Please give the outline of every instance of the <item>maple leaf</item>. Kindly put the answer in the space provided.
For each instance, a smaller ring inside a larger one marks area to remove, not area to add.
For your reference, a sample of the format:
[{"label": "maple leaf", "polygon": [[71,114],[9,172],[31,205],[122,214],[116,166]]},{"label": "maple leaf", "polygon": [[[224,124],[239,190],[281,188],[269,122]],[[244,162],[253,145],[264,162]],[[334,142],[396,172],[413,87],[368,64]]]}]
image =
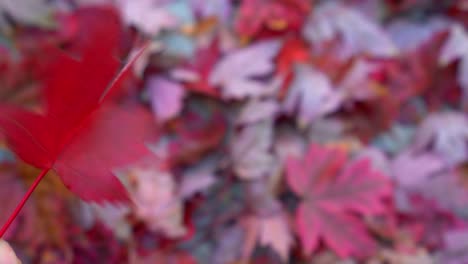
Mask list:
[{"label": "maple leaf", "polygon": [[[211,85],[222,87],[222,94],[224,98],[231,99],[241,99],[250,96],[254,97],[268,94],[272,92],[265,83],[254,78],[264,77],[273,72],[275,67],[273,60],[279,51],[281,46],[281,41],[274,39],[256,43],[245,48],[240,49],[228,54],[217,63],[210,75],[209,80]],[[255,58],[254,62],[251,58]]]},{"label": "maple leaf", "polygon": [[372,170],[368,160],[358,160],[347,164],[347,153],[341,149],[329,148],[311,144],[305,158],[295,158],[291,157],[287,160],[286,175],[287,182],[294,192],[303,199],[296,212],[296,225],[298,234],[301,239],[302,245],[306,253],[310,253],[318,247],[320,238],[339,255],[343,257],[353,255],[359,256],[368,255],[376,247],[373,241],[367,233],[361,219],[351,212],[363,215],[374,215],[382,212],[386,209],[381,199],[389,195],[391,191],[390,185],[382,174]]},{"label": "maple leaf", "polygon": [[312,43],[318,45],[322,45],[336,38],[342,39],[340,50],[338,49],[341,58],[346,59],[354,55],[363,54],[368,54],[379,57],[391,57],[397,54],[397,50],[388,35],[378,25],[373,23],[358,12],[339,3],[332,1],[321,5],[314,10],[314,14],[308,19],[303,28],[303,36]]},{"label": "maple leaf", "polygon": [[284,112],[291,113],[298,107],[298,123],[302,126],[307,125],[316,119],[337,110],[342,100],[342,95],[336,91],[334,89],[331,82],[325,74],[307,65],[301,64],[295,66],[295,76],[292,82],[283,105]]},{"label": "maple leaf", "polygon": [[[131,62],[116,76],[120,63],[113,57],[119,43],[120,24],[111,22],[94,28],[89,31],[89,41],[84,43],[81,58],[77,60],[59,52],[56,58],[46,70],[43,93],[45,104],[44,113],[35,113],[9,105],[0,105],[0,126],[12,150],[22,159],[32,165],[45,171],[52,169],[58,173],[66,186],[84,200],[97,202],[126,200],[127,195],[122,185],[110,170],[115,167],[131,161],[148,152],[142,142],[152,131],[151,115],[142,107],[120,107],[110,100],[109,92],[118,88],[128,73]],[[104,20],[115,21],[117,15],[112,8],[102,8],[100,12]]]}]

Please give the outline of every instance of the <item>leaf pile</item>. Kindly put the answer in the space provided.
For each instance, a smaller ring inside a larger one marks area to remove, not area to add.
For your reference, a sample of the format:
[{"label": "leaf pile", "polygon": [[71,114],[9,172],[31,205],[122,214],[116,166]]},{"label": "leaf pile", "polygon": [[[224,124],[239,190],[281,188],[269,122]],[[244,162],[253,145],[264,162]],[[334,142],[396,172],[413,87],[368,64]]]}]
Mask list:
[{"label": "leaf pile", "polygon": [[41,169],[49,171],[0,243],[0,258],[5,262],[42,263],[374,263],[464,263],[468,261],[468,27],[466,1],[404,0],[323,1],[305,0],[98,0],[44,1],[0,1],[0,198],[4,205],[0,217],[4,223]]}]

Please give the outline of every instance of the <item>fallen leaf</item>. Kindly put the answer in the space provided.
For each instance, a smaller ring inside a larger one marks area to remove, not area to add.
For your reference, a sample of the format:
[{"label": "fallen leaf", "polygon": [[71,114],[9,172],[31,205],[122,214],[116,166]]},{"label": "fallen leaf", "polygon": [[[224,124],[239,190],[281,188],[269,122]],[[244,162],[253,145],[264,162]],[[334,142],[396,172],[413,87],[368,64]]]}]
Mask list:
[{"label": "fallen leaf", "polygon": [[273,118],[278,113],[280,109],[279,105],[276,100],[270,99],[261,100],[257,99],[250,99],[246,104],[241,110],[237,119],[236,123],[240,125],[246,125]]},{"label": "fallen leaf", "polygon": [[341,39],[341,46],[337,51],[342,59],[346,59],[352,56],[362,54],[367,54],[378,57],[391,57],[396,55],[398,51],[385,31],[378,25],[370,21],[358,12],[339,3],[334,1],[327,2],[317,7],[307,21],[303,29],[303,35],[307,40],[316,45],[322,45],[336,38]]},{"label": "fallen leaf", "polygon": [[231,157],[236,175],[240,178],[246,180],[258,179],[258,178],[266,176],[274,169],[275,159],[274,155],[269,151],[272,147],[273,133],[272,123],[269,119],[256,124],[254,124],[245,128],[236,135],[232,142],[231,149]]},{"label": "fallen leaf", "polygon": [[167,7],[163,4],[150,0],[131,1],[129,0],[118,0],[118,6],[122,12],[122,16],[126,23],[137,26],[144,33],[151,35],[157,35],[161,30],[166,29],[176,28],[179,24],[177,17],[169,11]]},{"label": "fallen leaf", "polygon": [[368,160],[358,160],[347,164],[347,153],[340,149],[323,147],[311,144],[305,158],[288,158],[286,179],[289,185],[294,192],[303,199],[296,212],[296,227],[304,251],[309,254],[316,250],[321,239],[341,257],[351,256],[363,256],[370,255],[375,248],[375,243],[366,231],[365,227],[361,219],[352,212],[362,215],[374,215],[382,212],[386,209],[382,199],[391,195],[391,187],[387,179],[381,173],[373,171]]},{"label": "fallen leaf", "polygon": [[283,108],[286,113],[292,114],[297,108],[298,114],[297,121],[301,127],[308,125],[315,120],[325,115],[333,112],[339,108],[342,99],[342,95],[334,89],[331,82],[326,75],[316,69],[306,65],[296,65],[295,70],[295,75],[286,98],[283,104]]},{"label": "fallen leaf", "polygon": [[451,165],[455,165],[467,160],[468,156],[468,150],[465,146],[468,138],[468,120],[465,115],[457,112],[441,112],[439,113],[434,113],[426,117],[416,132],[412,145],[412,148],[417,151],[431,150],[437,154]]},{"label": "fallen leaf", "polygon": [[441,158],[436,155],[429,153],[415,154],[410,151],[406,151],[399,154],[393,161],[391,165],[392,170],[392,174],[395,179],[402,187],[414,190],[420,188],[423,183],[430,179],[430,177],[436,175],[446,168],[446,163]]},{"label": "fallen leaf", "polygon": [[171,119],[175,117],[179,114],[182,109],[183,105],[183,100],[185,96],[185,91],[181,84],[163,77],[155,76],[149,78],[147,82],[147,89],[149,89],[151,96],[151,101],[153,109],[153,112],[159,121],[164,122]]},{"label": "fallen leaf", "polygon": [[[271,92],[265,82],[254,79],[256,77],[263,77],[273,72],[275,67],[273,59],[278,53],[282,43],[278,40],[274,39],[272,40],[262,41],[241,49],[232,52],[228,54],[217,63],[210,75],[209,80],[210,84],[216,86],[220,86],[223,97],[227,99],[241,99],[247,97],[257,97],[263,95],[267,95]],[[251,58],[255,58],[254,62]]]},{"label": "fallen leaf", "polygon": [[209,78],[212,71],[221,54],[219,40],[215,39],[210,44],[205,47],[198,48],[195,52],[194,56],[183,66],[173,69],[171,72],[172,77],[185,83],[188,90],[217,98],[221,92],[212,85]]},{"label": "fallen leaf", "polygon": [[[285,215],[278,213],[277,214],[262,217],[256,216],[245,217],[243,223],[245,225],[247,236],[252,238],[256,242],[263,246],[268,246],[275,250],[284,262],[287,262],[290,249],[293,244],[293,238]],[[245,258],[249,258],[252,253],[253,249],[245,250],[245,244],[244,246],[244,252]]]},{"label": "fallen leaf", "polygon": [[134,211],[137,217],[145,222],[152,231],[159,231],[171,238],[179,238],[184,236],[188,230],[184,227],[183,214],[183,206],[182,199],[177,194],[177,186],[174,180],[174,176],[170,172],[163,169],[148,167],[141,168],[137,167],[129,171],[128,177],[130,193],[135,206]]},{"label": "fallen leaf", "polygon": [[[65,185],[84,200],[100,202],[107,201],[122,201],[126,199],[125,189],[109,170],[115,167],[131,161],[148,152],[143,144],[143,140],[152,133],[151,117],[146,110],[140,107],[130,107],[125,109],[109,101],[109,91],[119,87],[129,71],[131,62],[114,78],[120,63],[113,57],[117,47],[120,25],[113,23],[117,15],[113,9],[103,8],[95,12],[110,20],[88,32],[91,41],[85,44],[83,54],[79,61],[61,53],[57,54],[57,58],[49,67],[44,81],[45,113],[39,114],[8,105],[1,105],[0,125],[13,151],[23,160],[38,168],[55,170],[60,176]],[[87,182],[92,179],[93,185]]]},{"label": "fallen leaf", "polygon": [[182,180],[178,189],[178,193],[182,198],[186,199],[197,193],[205,190],[212,186],[216,181],[215,169],[211,164],[209,165],[190,169],[183,174]]}]

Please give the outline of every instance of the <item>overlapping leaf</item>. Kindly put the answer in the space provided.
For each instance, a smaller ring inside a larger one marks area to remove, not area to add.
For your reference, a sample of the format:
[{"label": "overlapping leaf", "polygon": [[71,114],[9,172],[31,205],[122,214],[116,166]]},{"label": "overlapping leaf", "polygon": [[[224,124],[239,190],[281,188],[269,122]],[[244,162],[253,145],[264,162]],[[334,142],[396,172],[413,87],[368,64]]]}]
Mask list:
[{"label": "overlapping leaf", "polygon": [[150,116],[145,109],[138,107],[123,108],[110,101],[103,102],[110,89],[114,89],[121,84],[122,79],[128,71],[128,66],[116,77],[119,66],[119,62],[114,57],[118,42],[120,24],[114,24],[116,13],[111,9],[103,8],[97,10],[95,15],[107,16],[109,23],[101,25],[89,32],[91,41],[85,44],[82,56],[78,61],[62,53],[57,54],[57,58],[48,68],[44,86],[45,105],[43,114],[26,111],[14,106],[1,105],[0,125],[11,147],[19,157],[34,166],[45,169],[53,169],[57,171],[65,185],[83,199],[101,202],[105,200],[116,201],[125,199],[126,195],[123,186],[112,174],[111,169],[132,160],[147,152],[142,140],[153,132]]},{"label": "overlapping leaf", "polygon": [[342,150],[311,144],[304,158],[289,158],[287,166],[287,181],[294,192],[303,199],[296,212],[296,226],[304,251],[310,253],[317,249],[319,245],[319,241],[323,241],[339,255],[343,257],[353,255],[362,256],[370,253],[375,247],[374,242],[368,234],[362,221],[354,214],[349,212],[358,213],[362,215],[373,215],[383,212],[385,208],[382,199],[390,195],[391,188],[389,183],[382,174],[373,170],[367,160],[359,160],[347,164],[347,153]]}]

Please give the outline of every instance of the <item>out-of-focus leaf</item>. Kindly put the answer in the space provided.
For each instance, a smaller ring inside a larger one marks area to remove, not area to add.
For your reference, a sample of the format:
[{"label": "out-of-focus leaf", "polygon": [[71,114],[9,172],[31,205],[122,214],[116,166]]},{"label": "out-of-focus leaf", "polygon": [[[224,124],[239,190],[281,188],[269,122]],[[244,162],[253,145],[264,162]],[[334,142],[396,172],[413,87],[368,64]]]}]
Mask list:
[{"label": "out-of-focus leaf", "polygon": [[1,13],[6,13],[10,15],[14,19],[20,22],[29,24],[34,25],[51,26],[51,19],[50,17],[53,6],[45,0],[0,0],[0,9]]},{"label": "out-of-focus leaf", "polygon": [[311,144],[304,158],[291,157],[288,161],[286,178],[289,185],[296,194],[303,198],[296,212],[296,226],[304,251],[309,254],[317,249],[320,240],[324,241],[326,245],[332,249],[340,256],[363,256],[370,255],[375,248],[375,243],[366,231],[362,222],[353,212],[363,215],[374,215],[385,211],[385,206],[381,200],[391,194],[391,186],[386,178],[380,173],[373,170],[368,160],[358,160],[347,164],[347,153],[340,149],[323,147]]},{"label": "out-of-focus leaf", "polygon": [[468,254],[467,250],[468,244],[468,233],[466,229],[459,230],[452,230],[445,233],[444,238],[444,244],[445,246],[443,251],[438,256],[437,260],[441,263],[453,264],[464,263],[468,261]]},{"label": "out-of-focus leaf", "polygon": [[210,151],[216,148],[222,141],[227,128],[224,118],[220,113],[214,113],[210,116],[206,118],[194,113],[191,113],[186,115],[176,127],[176,136],[169,144],[168,148],[170,161],[175,164],[190,164],[197,161]]},{"label": "out-of-focus leaf", "polygon": [[215,168],[213,167],[214,163],[209,165],[207,165],[200,167],[196,168],[192,168],[185,172],[181,181],[180,185],[178,189],[178,195],[183,198],[188,198],[196,193],[201,192],[207,189],[213,185],[216,181],[215,172],[214,173]]},{"label": "out-of-focus leaf", "polygon": [[213,40],[210,44],[195,51],[194,57],[190,59],[187,65],[182,66],[171,71],[171,73],[175,80],[179,80],[187,84],[187,89],[209,96],[218,97],[220,93],[210,81],[210,74],[214,67],[220,56],[219,40]]},{"label": "out-of-focus leaf", "polygon": [[292,82],[287,96],[284,102],[283,109],[290,114],[297,110],[297,121],[302,126],[308,125],[315,120],[338,109],[342,100],[342,95],[334,89],[331,82],[325,74],[307,65],[300,64],[295,67],[295,76]]},{"label": "out-of-focus leaf", "polygon": [[273,0],[247,0],[242,2],[235,25],[237,32],[244,36],[253,37],[259,33],[263,29],[267,29],[273,31],[298,31],[304,21],[307,14],[311,8],[311,4],[306,1],[308,0],[281,0],[277,1]]},{"label": "out-of-focus leaf", "polygon": [[171,119],[175,117],[179,114],[182,109],[183,105],[183,100],[185,96],[185,91],[181,84],[163,77],[155,76],[149,78],[147,82],[147,87],[151,95],[151,100],[153,111],[155,115],[159,121],[164,122]]},{"label": "out-of-focus leaf", "polygon": [[223,229],[216,239],[217,243],[214,253],[211,258],[211,263],[215,264],[234,263],[240,259],[241,255],[242,248],[245,236],[245,232],[240,225],[235,225],[235,226],[228,228]]},{"label": "out-of-focus leaf", "polygon": [[417,49],[424,43],[430,40],[434,34],[441,31],[446,30],[449,24],[449,21],[439,18],[435,18],[423,23],[418,23],[412,22],[408,20],[397,20],[393,22],[387,27],[387,31],[390,36],[395,44],[400,50],[405,51],[409,51]]},{"label": "out-of-focus leaf", "polygon": [[457,74],[459,83],[464,90],[464,95],[466,96],[468,92],[468,36],[465,30],[462,25],[455,24],[451,27],[449,36],[441,51],[439,59],[439,63],[444,66],[455,61],[456,59],[460,61],[458,70]]},{"label": "out-of-focus leaf", "polygon": [[150,167],[146,168],[135,168],[130,171],[128,177],[129,185],[131,196],[135,206],[135,213],[137,217],[145,222],[151,230],[161,232],[171,238],[179,238],[185,235],[187,231],[183,222],[183,204],[181,198],[177,196],[177,188],[173,175],[163,169],[153,168]]},{"label": "out-of-focus leaf", "polygon": [[231,99],[241,99],[249,96],[253,97],[257,97],[262,95],[266,95],[272,92],[264,82],[253,78],[265,77],[273,72],[275,67],[273,60],[279,51],[281,44],[280,40],[275,40],[262,41],[228,54],[217,63],[211,74],[209,79],[211,84],[217,86],[221,86],[221,90],[224,98]]},{"label": "out-of-focus leaf", "polygon": [[465,205],[468,200],[468,190],[465,186],[462,173],[454,171],[450,171],[437,174],[426,181],[420,187],[419,192],[428,199],[434,200],[441,207],[452,212],[456,215],[465,217],[468,216],[468,210]]},{"label": "out-of-focus leaf", "polygon": [[[263,246],[268,246],[275,250],[284,262],[286,262],[288,258],[290,249],[293,243],[293,238],[287,220],[286,216],[280,213],[276,213],[278,214],[261,217],[255,217],[251,216],[243,219],[243,223],[246,229],[246,236],[253,239],[256,243],[258,239],[258,243]],[[243,254],[247,254],[246,258],[250,256],[252,250],[247,250],[249,251]]]},{"label": "out-of-focus leaf", "polygon": [[356,60],[353,64],[344,77],[339,83],[338,88],[341,92],[345,94],[345,97],[355,101],[370,100],[380,96],[384,93],[384,87],[378,87],[377,82],[373,81],[370,74],[377,72],[379,68],[378,64],[373,63],[363,60]]},{"label": "out-of-focus leaf", "polygon": [[279,111],[279,105],[277,101],[272,99],[258,100],[260,99],[251,99],[242,109],[238,116],[237,123],[241,125],[244,124],[249,124],[258,122],[264,120],[273,118]]},{"label": "out-of-focus leaf", "polygon": [[148,0],[133,1],[129,0],[119,0],[118,5],[122,12],[124,20],[129,24],[132,24],[136,26],[143,32],[150,35],[157,35],[161,30],[165,29],[176,28],[179,24],[179,20],[174,14],[169,11],[167,6],[163,3],[158,3],[158,1]]},{"label": "out-of-focus leaf", "polygon": [[305,38],[314,44],[319,45],[323,44],[337,38],[341,40],[341,44],[338,50],[342,58],[346,59],[354,55],[363,54],[367,54],[379,57],[389,57],[397,55],[397,50],[390,38],[382,28],[368,20],[358,12],[334,1],[329,1],[317,7],[304,26],[303,31]]},{"label": "out-of-focus leaf", "polygon": [[416,154],[410,151],[406,151],[399,154],[393,161],[391,165],[392,169],[392,173],[398,183],[402,186],[406,188],[413,189],[417,189],[428,180],[429,180],[431,176],[435,176],[436,174],[441,172],[446,166],[445,162],[438,156],[430,153]]},{"label": "out-of-focus leaf", "polygon": [[420,151],[427,150],[433,151],[450,164],[454,165],[467,160],[468,156],[468,148],[466,147],[468,136],[468,120],[464,114],[456,112],[442,112],[429,115],[422,123],[417,131],[412,145],[413,149]]},{"label": "out-of-focus leaf", "polygon": [[231,150],[231,157],[236,175],[242,179],[248,180],[257,179],[269,175],[275,164],[275,157],[271,152],[273,136],[272,122],[269,119],[256,124],[248,126],[238,133],[232,141]]}]

